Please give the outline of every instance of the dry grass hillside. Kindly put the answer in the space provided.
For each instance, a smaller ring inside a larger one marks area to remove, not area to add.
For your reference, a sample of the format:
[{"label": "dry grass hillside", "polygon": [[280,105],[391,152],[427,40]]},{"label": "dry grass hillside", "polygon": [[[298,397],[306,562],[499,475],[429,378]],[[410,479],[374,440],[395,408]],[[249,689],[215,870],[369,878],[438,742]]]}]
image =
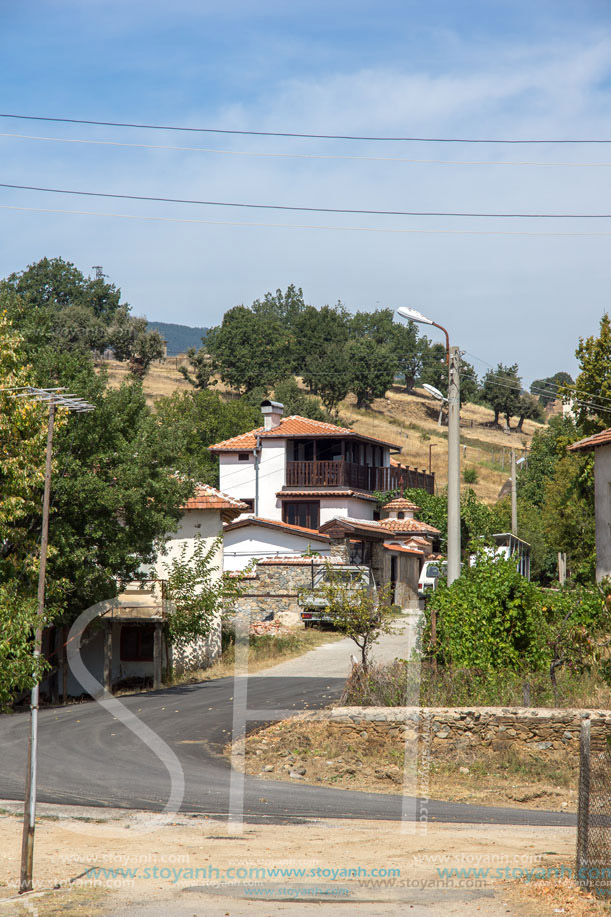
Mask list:
[{"label": "dry grass hillside", "polygon": [[[350,396],[341,406],[341,416],[357,431],[401,445],[401,453],[397,458],[404,463],[422,470],[428,470],[429,450],[431,446],[432,469],[435,473],[438,485],[442,487],[447,484],[447,427],[438,427],[438,404],[422,389],[408,395],[399,388],[393,388],[384,399],[377,399],[368,410],[356,410],[354,397]],[[503,485],[507,481],[510,470],[510,449],[515,448],[518,459],[529,446],[533,433],[542,425],[526,420],[521,434],[513,430],[508,433],[493,425],[494,415],[492,411],[482,406],[467,404],[461,408],[461,469],[474,468],[478,479],[471,485],[479,497],[489,503],[495,502]]]},{"label": "dry grass hillside", "polygon": [[[387,398],[376,400],[368,410],[356,410],[354,397],[350,396],[340,406],[340,420],[362,433],[395,443],[402,448],[397,458],[402,462],[418,469],[428,469],[429,449],[431,445],[432,467],[439,486],[444,487],[447,481],[447,428],[438,426],[438,404],[422,389],[409,394],[396,387],[387,393]],[[493,412],[481,406],[466,404],[461,408],[461,454],[462,470],[474,467],[477,481],[471,485],[480,498],[490,503],[495,502],[509,474],[511,447],[515,448],[519,457],[528,446],[533,434],[542,425],[526,420],[521,434],[513,431],[507,433],[493,425]],[[187,391],[191,388],[177,368],[185,362],[184,357],[170,357],[163,363],[154,363],[144,381],[144,390],[150,405],[158,398],[178,391]],[[128,375],[127,365],[113,361],[106,361],[110,385],[119,385]],[[224,387],[220,384],[216,389],[222,392]]]}]

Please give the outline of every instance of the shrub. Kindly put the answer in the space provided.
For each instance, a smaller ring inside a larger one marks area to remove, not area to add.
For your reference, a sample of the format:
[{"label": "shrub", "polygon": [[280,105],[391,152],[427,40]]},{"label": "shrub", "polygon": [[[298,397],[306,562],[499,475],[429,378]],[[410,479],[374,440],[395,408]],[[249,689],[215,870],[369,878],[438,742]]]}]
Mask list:
[{"label": "shrub", "polygon": [[449,586],[442,581],[428,602],[428,612],[437,614],[437,643],[433,650],[439,660],[459,668],[493,669],[519,671],[525,668],[536,670],[543,668],[549,660],[550,650],[546,642],[546,622],[543,614],[539,588],[519,575],[514,561],[490,555],[481,550],[474,566],[465,568],[461,576]]},{"label": "shrub", "polygon": [[476,466],[471,466],[465,468],[463,472],[463,481],[468,484],[476,484],[478,481],[478,472]]}]

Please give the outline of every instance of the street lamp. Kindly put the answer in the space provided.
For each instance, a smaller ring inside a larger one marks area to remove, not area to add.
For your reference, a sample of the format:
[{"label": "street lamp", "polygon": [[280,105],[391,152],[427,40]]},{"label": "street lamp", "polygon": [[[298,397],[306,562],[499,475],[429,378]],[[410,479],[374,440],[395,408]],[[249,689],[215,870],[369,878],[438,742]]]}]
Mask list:
[{"label": "street lamp", "polygon": [[450,346],[448,331],[441,325],[414,309],[406,307],[399,307],[396,312],[402,317],[411,321],[436,327],[444,332],[446,340],[446,359],[448,366],[449,381],[448,388],[448,498],[447,581],[449,585],[460,576],[461,568],[460,494],[460,391],[459,386],[460,352],[458,347]]}]

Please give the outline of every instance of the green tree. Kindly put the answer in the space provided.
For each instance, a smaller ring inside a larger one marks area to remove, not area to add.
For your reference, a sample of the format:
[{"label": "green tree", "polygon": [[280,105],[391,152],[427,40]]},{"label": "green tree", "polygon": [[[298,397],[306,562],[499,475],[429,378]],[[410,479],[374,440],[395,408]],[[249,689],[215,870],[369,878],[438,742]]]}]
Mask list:
[{"label": "green tree", "polygon": [[276,384],[274,391],[274,399],[284,405],[284,416],[298,415],[319,421],[330,421],[330,417],[321,407],[319,399],[304,392],[299,386],[294,377],[290,377]]},{"label": "green tree", "polygon": [[[11,326],[6,309],[0,308],[0,711],[7,711],[15,694],[29,690],[40,678],[45,667],[44,660],[34,661],[32,639],[37,623],[37,609],[35,582],[38,571],[40,528],[47,423],[45,407],[32,401],[15,397],[20,388],[31,383],[31,371],[25,362],[21,338]],[[61,428],[63,421],[61,412],[56,425]],[[4,306],[8,299],[6,292],[2,298]]]},{"label": "green tree", "polygon": [[541,511],[543,528],[549,545],[554,554],[559,551],[567,553],[567,564],[569,575],[581,584],[594,581],[596,561],[594,506],[594,460],[591,454],[568,454],[558,460],[551,478],[545,484],[543,505]]},{"label": "green tree", "polygon": [[495,416],[494,423],[498,424],[500,414],[505,414],[507,426],[510,426],[510,420],[512,416],[519,416],[520,411],[521,379],[518,373],[518,365],[505,366],[499,363],[496,369],[488,371],[483,378],[481,392],[482,401],[494,411]]},{"label": "green tree", "polygon": [[533,381],[530,387],[530,392],[538,398],[539,402],[543,407],[547,407],[561,396],[561,389],[566,386],[570,386],[574,384],[572,377],[566,372],[560,371],[551,376]]},{"label": "green tree", "polygon": [[218,459],[208,451],[207,446],[261,426],[261,415],[259,406],[251,405],[246,398],[225,401],[215,392],[199,390],[173,394],[156,402],[153,418],[159,436],[172,445],[172,469],[198,482],[218,486]]},{"label": "green tree", "polygon": [[445,346],[439,343],[432,343],[426,338],[422,338],[422,352],[420,369],[417,381],[419,385],[428,384],[433,386],[438,389],[446,396],[448,388],[448,370],[446,349]]},{"label": "green tree", "polygon": [[349,341],[346,352],[350,368],[349,385],[351,390],[357,397],[357,408],[362,408],[370,406],[374,399],[384,397],[388,389],[392,386],[397,367],[397,361],[392,351],[388,346],[376,343],[374,339],[367,336]]},{"label": "green tree", "polygon": [[182,365],[178,367],[180,373],[188,382],[196,388],[202,389],[206,389],[217,384],[215,377],[215,366],[212,358],[203,347],[197,350],[193,347],[188,349],[186,356],[188,361],[186,366]]},{"label": "green tree", "polygon": [[15,326],[23,334],[25,350],[31,360],[40,349],[47,347],[57,350],[73,349],[83,354],[112,347],[117,359],[129,362],[131,372],[140,377],[147,371],[151,361],[163,357],[163,344],[158,331],[148,331],[146,319],[131,317],[128,305],[120,301],[121,293],[117,287],[101,278],[87,278],[72,264],[60,258],[50,259],[44,258],[24,271],[12,274],[1,284],[6,293],[18,294],[9,298],[10,306],[9,314]]},{"label": "green tree", "polygon": [[[581,568],[584,558],[589,556],[594,537],[594,526],[591,507],[588,503],[592,498],[592,492],[585,477],[581,485],[572,474],[567,478],[566,465],[555,479],[557,464],[567,456],[567,445],[581,438],[581,433],[571,418],[553,415],[545,427],[535,432],[525,462],[519,466],[517,478],[518,518],[518,535],[531,545],[531,577],[545,584],[557,579],[557,552],[569,543],[569,557],[573,557],[577,551],[577,566]],[[564,530],[566,523],[571,516],[585,524],[585,542],[570,543],[570,534]],[[508,496],[496,506],[502,518],[500,530],[508,531],[511,524],[510,500]],[[554,498],[547,503],[547,485],[554,480]]]},{"label": "green tree", "polygon": [[[26,588],[35,573],[40,533],[40,518],[44,472],[46,437],[46,413],[41,404],[15,397],[17,389],[32,383],[32,371],[26,364],[20,335],[12,328],[6,309],[0,309],[0,581],[15,580],[15,590]],[[7,298],[5,294],[0,305],[6,304]],[[33,524],[32,517],[39,518]],[[62,423],[60,415],[58,426]]]},{"label": "green tree", "polygon": [[37,613],[37,603],[33,595],[25,596],[15,591],[11,583],[0,583],[0,711],[7,712],[17,694],[29,691],[40,679],[48,666],[43,658],[34,659],[32,638],[38,622]]},{"label": "green tree", "polygon": [[546,419],[538,399],[531,394],[524,392],[520,394],[517,405],[518,423],[516,427],[516,432],[522,432],[524,419],[529,419],[541,423]]},{"label": "green tree", "polygon": [[308,305],[299,315],[293,325],[295,344],[295,373],[301,377],[312,393],[317,394],[328,412],[334,415],[340,402],[346,397],[350,386],[350,366],[346,351],[349,334],[349,315],[340,302],[336,307],[323,306],[320,310]]},{"label": "green tree", "polygon": [[611,322],[606,312],[601,318],[599,335],[580,339],[576,352],[580,367],[580,371],[574,384],[561,387],[560,392],[562,396],[575,402],[574,411],[579,426],[585,435],[591,434],[611,426]]},{"label": "green tree", "polygon": [[108,342],[114,353],[116,359],[120,361],[128,361],[130,370],[136,377],[141,378],[145,375],[153,361],[163,359],[165,351],[163,339],[157,330],[147,331],[148,325],[146,318],[134,318],[129,315],[127,307],[123,306],[116,311],[111,325],[108,330]]},{"label": "green tree", "polygon": [[289,330],[293,330],[295,324],[299,317],[306,310],[302,289],[290,284],[285,292],[277,288],[275,295],[270,292],[266,293],[263,299],[254,301],[252,307],[253,312],[264,319],[273,319]]},{"label": "green tree", "polygon": [[328,566],[324,584],[322,591],[327,604],[326,609],[334,626],[352,640],[360,650],[362,670],[367,671],[371,649],[382,633],[393,633],[391,618],[393,614],[390,585],[376,588],[362,583],[349,582],[337,571]]},{"label": "green tree", "polygon": [[169,565],[162,565],[161,573],[166,582],[167,595],[173,606],[167,620],[169,641],[183,650],[196,640],[209,637],[215,625],[220,625],[222,618],[228,616],[234,608],[236,601],[243,592],[242,579],[232,574],[220,572],[218,568],[218,556],[222,546],[222,532],[218,537],[207,547],[205,541],[198,537],[191,551],[184,546],[179,556],[174,558]]},{"label": "green tree", "polygon": [[205,342],[205,351],[212,356],[214,369],[225,383],[236,391],[245,393],[257,386],[271,387],[290,373],[294,363],[292,332],[279,320],[272,315],[265,315],[240,305],[226,311],[221,325],[210,329]]},{"label": "green tree", "polygon": [[116,593],[117,581],[134,579],[143,566],[154,562],[159,545],[167,534],[176,528],[184,503],[193,490],[193,483],[174,474],[179,456],[177,442],[156,421],[146,403],[141,386],[137,381],[126,382],[118,389],[106,388],[103,380],[96,377],[86,380],[83,376],[73,389],[96,405],[90,414],[73,416],[56,437],[58,472],[53,479],[53,510],[50,522],[49,594],[62,610],[66,624],[84,608]]}]

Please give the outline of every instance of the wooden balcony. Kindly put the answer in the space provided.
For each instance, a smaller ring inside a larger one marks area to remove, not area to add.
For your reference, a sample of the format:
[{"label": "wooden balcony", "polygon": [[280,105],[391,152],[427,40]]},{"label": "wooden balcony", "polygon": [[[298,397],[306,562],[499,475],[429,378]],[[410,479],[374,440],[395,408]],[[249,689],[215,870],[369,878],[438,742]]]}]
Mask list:
[{"label": "wooden balcony", "polygon": [[407,488],[421,488],[433,495],[435,476],[413,468],[401,468],[394,466],[368,466],[351,463],[343,460],[333,461],[301,461],[287,462],[286,487],[348,487],[368,492],[379,491],[403,490]]}]

